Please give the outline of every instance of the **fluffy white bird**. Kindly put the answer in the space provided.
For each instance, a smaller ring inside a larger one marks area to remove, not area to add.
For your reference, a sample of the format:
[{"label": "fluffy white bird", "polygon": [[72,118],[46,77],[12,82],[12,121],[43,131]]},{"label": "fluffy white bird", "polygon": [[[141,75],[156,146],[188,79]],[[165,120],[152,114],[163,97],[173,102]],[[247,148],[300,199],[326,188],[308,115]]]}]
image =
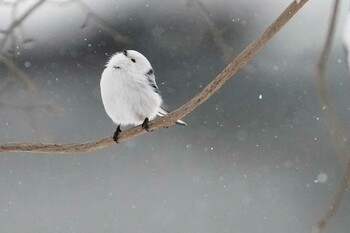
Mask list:
[{"label": "fluffy white bird", "polygon": [[[148,121],[153,119],[157,116],[165,116],[168,112],[161,107],[162,103],[162,99],[157,86],[153,69],[147,58],[140,53],[134,50],[124,50],[123,52],[115,53],[107,63],[102,75],[100,83],[102,101],[106,112],[113,121],[118,126],[114,134],[114,140],[118,143],[118,135],[121,131],[119,126],[132,125],[138,125],[142,123],[142,127],[148,130]],[[175,123],[181,125],[188,125],[184,122],[180,120]]]}]

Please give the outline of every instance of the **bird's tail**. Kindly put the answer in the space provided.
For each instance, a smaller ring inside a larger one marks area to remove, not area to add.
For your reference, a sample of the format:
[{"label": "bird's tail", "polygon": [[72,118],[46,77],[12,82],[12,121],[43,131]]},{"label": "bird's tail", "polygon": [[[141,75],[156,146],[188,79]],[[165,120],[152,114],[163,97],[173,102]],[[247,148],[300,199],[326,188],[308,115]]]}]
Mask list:
[{"label": "bird's tail", "polygon": [[[160,116],[164,116],[168,114],[169,112],[166,110],[162,108],[159,108],[158,114],[156,115]],[[181,120],[177,120],[175,123],[179,125],[186,126],[188,125],[183,121]]]}]

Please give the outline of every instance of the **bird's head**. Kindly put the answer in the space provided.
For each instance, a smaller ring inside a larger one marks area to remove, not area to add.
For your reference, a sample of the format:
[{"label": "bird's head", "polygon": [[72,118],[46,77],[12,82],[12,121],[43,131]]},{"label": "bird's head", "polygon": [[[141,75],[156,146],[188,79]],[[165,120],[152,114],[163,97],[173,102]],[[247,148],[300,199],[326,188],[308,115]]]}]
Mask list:
[{"label": "bird's head", "polygon": [[144,74],[153,73],[153,71],[152,67],[150,63],[146,57],[140,53],[134,50],[126,50],[117,53],[111,57],[106,66],[108,68],[116,70],[121,70],[128,71],[133,73]]}]

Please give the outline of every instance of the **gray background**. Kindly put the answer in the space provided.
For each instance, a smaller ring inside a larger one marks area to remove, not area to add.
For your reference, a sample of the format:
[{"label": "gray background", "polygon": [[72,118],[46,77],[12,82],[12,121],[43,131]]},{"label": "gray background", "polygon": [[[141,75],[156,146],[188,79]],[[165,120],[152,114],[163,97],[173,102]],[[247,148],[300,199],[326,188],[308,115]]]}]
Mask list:
[{"label": "gray background", "polygon": [[[315,66],[324,41],[332,2],[311,0],[267,46],[209,100],[185,118],[188,127],[175,126],[138,137],[116,146],[86,154],[65,156],[52,154],[0,153],[0,233],[96,232],[163,232],[229,232],[250,233],[309,232],[330,206],[342,176],[342,166],[337,158],[324,122],[314,82]],[[236,55],[268,26],[291,1],[274,0],[202,1],[210,14],[205,16],[198,5],[184,1],[99,1],[85,0],[92,10],[129,39],[125,44],[115,42],[109,34],[90,23],[81,29],[86,15],[75,4],[60,6],[47,2],[31,15],[17,31],[17,45],[12,52],[10,42],[6,46],[6,54],[15,53],[15,62],[33,82],[38,91],[29,90],[0,65],[0,83],[10,80],[10,85],[0,93],[0,143],[15,141],[24,142],[82,142],[110,135],[114,132],[115,127],[104,111],[99,92],[99,80],[106,61],[113,53],[125,49],[134,49],[143,53],[152,63],[160,90],[168,109],[175,109],[191,98],[228,64],[230,56]],[[343,2],[335,43],[329,66],[329,88],[347,135],[350,109],[349,77],[341,44],[341,27],[344,20],[348,2]],[[339,211],[327,230],[334,233],[349,232],[350,199],[346,196]],[[0,28],[5,29],[11,23],[9,6],[0,3]],[[223,46],[216,39],[207,21],[208,16],[222,34]],[[19,5],[18,16],[35,2],[28,0]],[[29,44],[20,43],[24,39],[34,39]]]}]

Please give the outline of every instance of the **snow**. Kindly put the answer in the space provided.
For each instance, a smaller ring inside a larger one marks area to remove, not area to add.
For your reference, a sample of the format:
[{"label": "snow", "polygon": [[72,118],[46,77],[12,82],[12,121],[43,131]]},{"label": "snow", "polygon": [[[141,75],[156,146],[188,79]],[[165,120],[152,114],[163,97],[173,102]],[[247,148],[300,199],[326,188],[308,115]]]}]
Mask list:
[{"label": "snow", "polygon": [[319,173],[316,180],[313,181],[316,183],[326,183],[328,180],[328,175],[325,173]]},{"label": "snow", "polygon": [[28,68],[32,65],[31,64],[29,61],[26,61],[24,64],[25,67]]}]

